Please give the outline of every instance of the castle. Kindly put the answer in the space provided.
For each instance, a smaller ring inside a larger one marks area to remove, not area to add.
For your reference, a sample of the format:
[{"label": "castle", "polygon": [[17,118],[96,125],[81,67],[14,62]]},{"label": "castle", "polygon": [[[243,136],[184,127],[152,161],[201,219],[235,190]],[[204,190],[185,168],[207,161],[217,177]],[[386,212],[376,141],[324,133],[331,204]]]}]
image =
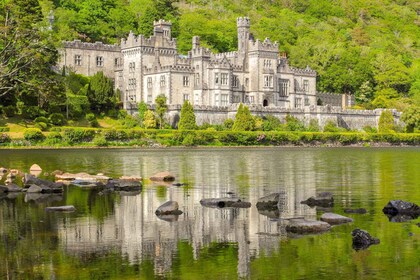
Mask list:
[{"label": "castle", "polygon": [[[177,52],[177,42],[171,35],[171,23],[163,20],[154,21],[154,35],[146,39],[143,35],[135,36],[132,32],[118,45],[107,45],[100,42],[92,43],[83,43],[79,40],[65,42],[59,66],[68,68],[75,72],[90,76],[101,70],[115,82],[115,88],[119,90],[124,108],[133,114],[140,100],[152,105],[157,95],[164,94],[169,105],[182,105],[186,99],[192,104],[219,107],[242,103],[266,107],[299,108],[315,105],[321,100],[331,100],[331,96],[316,96],[316,72],[308,67],[301,69],[290,67],[286,56],[279,53],[277,42],[272,42],[267,38],[263,41],[255,40],[250,32],[250,18],[240,16],[237,20],[238,51],[223,53],[212,53],[209,49],[202,47],[198,35],[192,38],[192,48],[185,57]],[[341,106],[343,97],[337,94],[334,105]]]}]

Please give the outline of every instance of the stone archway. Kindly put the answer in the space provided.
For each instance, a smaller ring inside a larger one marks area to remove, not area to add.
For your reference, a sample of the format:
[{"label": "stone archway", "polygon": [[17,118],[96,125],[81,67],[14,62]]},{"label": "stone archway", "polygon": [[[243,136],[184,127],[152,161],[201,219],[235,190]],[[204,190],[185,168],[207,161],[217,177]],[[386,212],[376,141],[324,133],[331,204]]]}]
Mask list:
[{"label": "stone archway", "polygon": [[268,101],[269,100],[265,99],[263,101],[263,107],[267,107],[268,105]]}]

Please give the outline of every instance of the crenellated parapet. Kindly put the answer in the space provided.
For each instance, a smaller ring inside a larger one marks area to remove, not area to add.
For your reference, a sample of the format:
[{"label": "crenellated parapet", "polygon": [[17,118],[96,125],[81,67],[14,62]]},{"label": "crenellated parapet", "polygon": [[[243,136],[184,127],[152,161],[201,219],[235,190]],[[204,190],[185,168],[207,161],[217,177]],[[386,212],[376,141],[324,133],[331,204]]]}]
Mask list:
[{"label": "crenellated parapet", "polygon": [[303,69],[299,68],[296,68],[290,67],[291,72],[298,75],[312,76],[315,77],[317,73],[316,72],[316,71],[312,69],[308,66],[307,67]]},{"label": "crenellated parapet", "polygon": [[[136,47],[156,47],[157,41],[157,36],[152,36],[148,38],[147,38],[143,35],[141,35],[135,36],[133,32],[131,30],[127,38],[123,38],[121,41],[121,49],[133,48]],[[173,49],[176,50],[176,39],[170,39],[166,37],[164,37],[162,41],[162,45],[158,47]]]},{"label": "crenellated parapet", "polygon": [[257,51],[276,52],[278,53],[279,44],[276,42],[272,43],[267,37],[264,41],[261,41],[258,39],[255,41],[250,40],[249,43],[249,51],[252,52]]},{"label": "crenellated parapet", "polygon": [[81,40],[75,40],[73,41],[65,41],[63,42],[64,48],[82,49],[89,50],[107,51],[120,52],[121,49],[119,45],[115,44],[113,45],[109,44],[105,44],[101,42],[97,42],[93,43],[82,42]]},{"label": "crenellated parapet", "polygon": [[210,49],[202,47],[197,47],[199,48],[195,48],[188,52],[188,55],[191,57],[204,57],[208,58],[211,57],[212,53]]},{"label": "crenellated parapet", "polygon": [[229,58],[237,58],[238,56],[238,52],[236,51],[231,51],[233,52],[229,52],[213,54],[212,57],[214,59],[223,59],[224,57]]},{"label": "crenellated parapet", "polygon": [[237,20],[237,27],[245,27],[249,28],[251,24],[250,19],[249,17],[238,17]]}]

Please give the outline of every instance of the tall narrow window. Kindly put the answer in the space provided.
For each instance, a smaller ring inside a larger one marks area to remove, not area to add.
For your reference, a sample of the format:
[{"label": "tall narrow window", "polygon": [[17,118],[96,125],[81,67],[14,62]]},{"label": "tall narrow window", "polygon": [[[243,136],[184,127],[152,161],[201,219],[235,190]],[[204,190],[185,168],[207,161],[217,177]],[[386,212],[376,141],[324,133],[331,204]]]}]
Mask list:
[{"label": "tall narrow window", "polygon": [[189,82],[189,76],[183,76],[183,86],[185,87],[189,87],[190,83]]},{"label": "tall narrow window", "polygon": [[307,80],[303,80],[303,89],[305,93],[308,93],[309,91],[309,81]]},{"label": "tall narrow window", "polygon": [[215,73],[215,84],[218,85],[219,83],[219,73]]},{"label": "tall narrow window", "polygon": [[302,99],[300,98],[295,98],[295,108],[301,108],[302,106]]},{"label": "tall narrow window", "polygon": [[130,62],[129,65],[129,72],[131,73],[135,72],[135,62]]},{"label": "tall narrow window", "polygon": [[221,85],[228,85],[228,73],[222,73],[221,76]]},{"label": "tall narrow window", "polygon": [[272,88],[273,86],[273,76],[269,75],[264,75],[264,87],[268,87]]},{"label": "tall narrow window", "polygon": [[232,75],[232,87],[237,88],[239,85],[239,81],[238,76],[234,75]]},{"label": "tall narrow window", "polygon": [[222,94],[221,97],[221,101],[220,105],[222,106],[226,106],[228,105],[228,101],[229,95],[227,94]]},{"label": "tall narrow window", "polygon": [[103,67],[104,65],[104,58],[101,56],[97,56],[96,59],[96,66],[99,67]]},{"label": "tall narrow window", "polygon": [[147,79],[147,88],[152,88],[152,79],[153,78],[149,77]]},{"label": "tall narrow window", "polygon": [[195,86],[201,85],[200,84],[200,75],[201,74],[197,73],[195,75]]},{"label": "tall narrow window", "polygon": [[190,100],[189,99],[189,95],[188,94],[184,94],[183,96],[183,100],[186,101]]},{"label": "tall narrow window", "polygon": [[81,55],[75,55],[74,58],[74,62],[76,66],[81,66],[82,64],[82,59]]},{"label": "tall narrow window", "polygon": [[279,95],[282,96],[288,96],[289,94],[289,80],[285,79],[279,79]]},{"label": "tall narrow window", "polygon": [[165,77],[163,74],[161,77],[160,75],[160,85],[161,87],[165,87],[166,86],[166,82]]}]

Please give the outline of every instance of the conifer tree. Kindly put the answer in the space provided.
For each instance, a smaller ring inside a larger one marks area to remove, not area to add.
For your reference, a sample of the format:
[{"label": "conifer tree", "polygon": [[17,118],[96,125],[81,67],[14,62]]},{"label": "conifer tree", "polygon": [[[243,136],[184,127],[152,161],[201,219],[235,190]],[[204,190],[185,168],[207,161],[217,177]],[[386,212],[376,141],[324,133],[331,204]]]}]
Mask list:
[{"label": "conifer tree", "polygon": [[167,103],[166,105],[167,100],[166,96],[163,94],[158,95],[155,100],[156,106],[156,113],[159,119],[159,128],[162,129],[162,125],[164,120],[164,116],[167,110]]},{"label": "conifer tree", "polygon": [[194,113],[193,106],[187,101],[189,100],[185,100],[183,105],[181,109],[181,113],[180,120],[178,126],[179,129],[193,130],[197,128],[196,122],[196,118]]},{"label": "conifer tree", "polygon": [[387,133],[394,132],[394,118],[392,112],[389,110],[384,110],[381,114],[378,125],[378,131],[381,133]]},{"label": "conifer tree", "polygon": [[154,114],[153,111],[149,110],[147,110],[144,115],[143,126],[147,129],[149,129],[156,128],[156,119]]},{"label": "conifer tree", "polygon": [[242,103],[241,103],[238,109],[232,129],[234,131],[250,131],[254,129],[255,127],[255,120],[251,114],[248,107],[243,105]]}]

